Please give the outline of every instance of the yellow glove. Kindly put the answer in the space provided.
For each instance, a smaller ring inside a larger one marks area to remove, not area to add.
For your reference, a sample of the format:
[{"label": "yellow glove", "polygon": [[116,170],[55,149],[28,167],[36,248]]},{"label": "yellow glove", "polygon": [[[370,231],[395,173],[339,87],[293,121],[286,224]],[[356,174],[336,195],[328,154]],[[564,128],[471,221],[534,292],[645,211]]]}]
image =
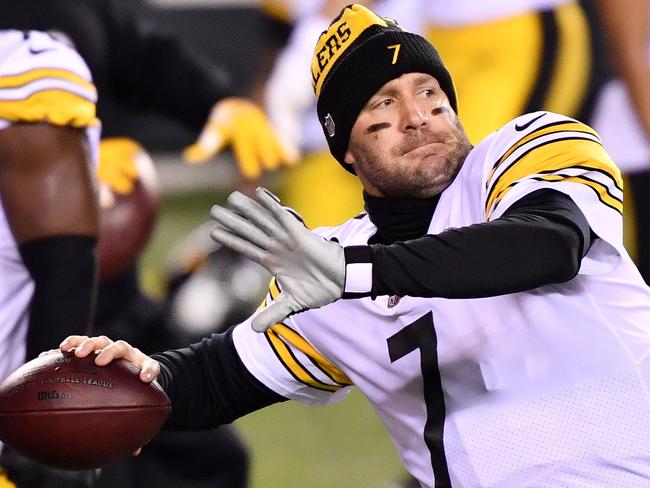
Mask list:
[{"label": "yellow glove", "polygon": [[139,171],[136,165],[136,157],[142,150],[141,146],[133,140],[126,138],[108,138],[101,141],[99,152],[99,163],[97,171],[97,175],[100,183],[104,184],[116,194],[126,195],[132,192],[136,181],[139,177]]},{"label": "yellow glove", "polygon": [[5,470],[5,469],[0,467],[0,488],[16,488],[16,486],[9,478]]},{"label": "yellow glove", "polygon": [[283,141],[261,110],[254,103],[242,98],[227,98],[219,101],[214,107],[208,120],[196,142],[184,150],[183,157],[186,162],[192,164],[203,163],[214,156],[227,145],[231,144],[242,175],[247,178],[252,179],[259,177],[263,169],[268,170],[275,170],[282,164],[290,165],[296,163],[298,159],[298,152]]}]

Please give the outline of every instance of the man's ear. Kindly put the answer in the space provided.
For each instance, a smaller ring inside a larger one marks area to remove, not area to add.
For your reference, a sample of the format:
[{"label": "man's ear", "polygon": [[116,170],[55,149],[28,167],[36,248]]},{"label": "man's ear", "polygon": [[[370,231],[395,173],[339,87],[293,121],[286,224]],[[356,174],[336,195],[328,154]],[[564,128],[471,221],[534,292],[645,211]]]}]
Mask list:
[{"label": "man's ear", "polygon": [[356,163],[356,159],[355,158],[349,149],[348,149],[345,154],[344,159],[345,163],[352,165],[353,165]]}]

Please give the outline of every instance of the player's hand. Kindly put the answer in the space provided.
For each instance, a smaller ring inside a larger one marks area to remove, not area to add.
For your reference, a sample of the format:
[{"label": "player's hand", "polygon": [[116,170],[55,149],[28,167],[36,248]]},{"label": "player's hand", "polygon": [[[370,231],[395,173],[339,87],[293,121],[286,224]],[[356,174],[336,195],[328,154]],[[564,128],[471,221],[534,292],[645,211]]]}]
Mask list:
[{"label": "player's hand", "polygon": [[[143,353],[126,342],[121,340],[114,341],[105,336],[92,337],[75,335],[69,336],[60,344],[59,349],[63,352],[72,352],[78,357],[85,357],[92,353],[96,355],[95,362],[98,366],[104,366],[115,359],[122,358],[130,362],[140,369],[139,379],[146,383],[150,383],[157,377],[160,372],[160,366],[158,362]],[[137,457],[141,452],[143,447],[139,447],[132,455]]]},{"label": "player's hand", "polygon": [[123,340],[114,341],[105,336],[92,337],[75,335],[67,337],[59,346],[61,351],[68,352],[73,351],[76,357],[85,357],[91,354],[96,354],[95,363],[99,366],[104,366],[115,359],[122,358],[130,362],[140,370],[140,380],[146,383],[150,383],[157,377],[160,372],[160,366],[158,362],[143,353]]},{"label": "player's hand", "polygon": [[241,173],[246,178],[251,179],[258,178],[264,170],[274,170],[283,164],[288,165],[296,163],[298,159],[298,152],[285,141],[281,137],[272,126],[260,108],[253,103],[243,98],[226,98],[219,101],[214,107],[199,137],[196,142],[184,150],[183,157],[186,162],[191,164],[202,163],[210,159],[227,146],[231,145]]},{"label": "player's hand", "polygon": [[227,198],[230,209],[215,205],[212,209],[212,217],[219,223],[211,233],[212,238],[223,245],[241,253],[263,266],[276,277],[282,292],[275,302],[259,312],[251,324],[256,331],[262,332],[293,313],[312,308],[317,308],[337,300],[343,295],[345,272],[345,261],[343,249],[339,244],[324,239],[310,232],[292,211],[281,205],[276,197],[266,189],[258,188],[256,194],[257,202],[238,192],[233,193]]},{"label": "player's hand", "polygon": [[126,195],[132,192],[136,181],[139,177],[139,171],[135,160],[142,151],[141,146],[131,139],[125,138],[108,138],[103,140],[100,145],[99,156],[99,164],[97,170],[97,175],[100,183],[105,184],[113,192],[120,195]]}]

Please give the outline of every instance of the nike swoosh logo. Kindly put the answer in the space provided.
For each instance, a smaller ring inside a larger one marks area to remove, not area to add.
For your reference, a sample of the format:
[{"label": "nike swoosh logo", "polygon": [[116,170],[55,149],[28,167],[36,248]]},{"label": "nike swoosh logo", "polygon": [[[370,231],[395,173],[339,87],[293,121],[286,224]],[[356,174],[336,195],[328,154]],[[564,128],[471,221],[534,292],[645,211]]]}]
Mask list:
[{"label": "nike swoosh logo", "polygon": [[36,49],[30,47],[29,50],[30,53],[36,55],[46,52],[54,50],[54,48]]},{"label": "nike swoosh logo", "polygon": [[521,125],[517,124],[515,125],[515,129],[518,131],[522,131],[528,128],[533,123],[541,118],[547,114],[545,113],[544,113],[540,115]]}]

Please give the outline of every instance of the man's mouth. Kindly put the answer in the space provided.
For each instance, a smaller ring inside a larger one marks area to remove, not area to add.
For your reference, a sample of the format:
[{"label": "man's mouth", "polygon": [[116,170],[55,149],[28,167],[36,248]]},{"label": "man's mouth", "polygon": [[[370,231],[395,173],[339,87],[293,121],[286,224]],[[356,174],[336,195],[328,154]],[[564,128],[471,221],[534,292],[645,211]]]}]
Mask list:
[{"label": "man's mouth", "polygon": [[439,141],[435,140],[433,141],[424,141],[416,145],[412,145],[405,149],[407,150],[401,153],[402,156],[408,155],[412,153],[423,153],[424,156],[429,156],[435,152],[435,146],[443,143]]}]

